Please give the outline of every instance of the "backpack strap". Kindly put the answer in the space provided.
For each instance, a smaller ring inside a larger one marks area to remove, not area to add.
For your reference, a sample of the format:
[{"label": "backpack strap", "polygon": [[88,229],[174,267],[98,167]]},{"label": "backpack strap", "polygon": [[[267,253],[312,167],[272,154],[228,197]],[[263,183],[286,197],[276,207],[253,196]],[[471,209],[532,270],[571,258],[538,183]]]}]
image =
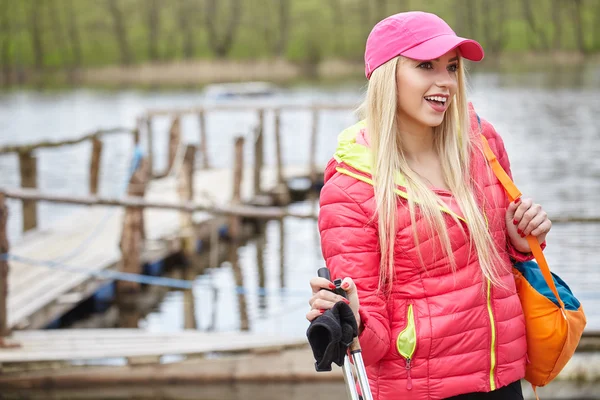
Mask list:
[{"label": "backpack strap", "polygon": [[[490,147],[486,137],[482,134],[480,134],[484,153],[494,173],[505,189],[511,202],[522,196],[521,193],[499,162],[496,156]],[[527,241],[544,277],[545,280],[551,290],[556,297],[560,305],[566,320],[565,309],[564,304],[559,295],[553,280],[549,267],[537,238],[531,235],[527,235]],[[480,133],[481,132],[481,123],[478,114],[477,117]]]}]

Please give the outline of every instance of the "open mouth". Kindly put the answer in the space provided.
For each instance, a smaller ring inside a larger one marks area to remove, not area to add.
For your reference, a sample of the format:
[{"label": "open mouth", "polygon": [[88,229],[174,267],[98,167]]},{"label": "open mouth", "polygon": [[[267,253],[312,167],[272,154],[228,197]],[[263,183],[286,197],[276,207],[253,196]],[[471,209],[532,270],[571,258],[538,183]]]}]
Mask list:
[{"label": "open mouth", "polygon": [[425,100],[439,107],[443,107],[445,106],[448,99],[446,97],[438,96],[427,96],[426,95]]}]

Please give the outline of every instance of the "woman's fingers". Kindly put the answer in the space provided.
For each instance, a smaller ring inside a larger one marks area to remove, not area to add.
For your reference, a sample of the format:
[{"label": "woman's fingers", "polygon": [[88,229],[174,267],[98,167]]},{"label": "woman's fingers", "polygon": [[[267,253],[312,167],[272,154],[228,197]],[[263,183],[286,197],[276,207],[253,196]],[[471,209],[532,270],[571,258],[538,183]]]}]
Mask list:
[{"label": "woman's fingers", "polygon": [[326,310],[311,309],[306,315],[307,320],[312,322],[314,319],[321,315]]},{"label": "woman's fingers", "polygon": [[[525,228],[521,230],[522,234],[520,235],[523,237],[527,236],[530,234],[547,220],[547,216],[545,212],[540,208],[529,221]],[[534,210],[534,206],[528,211]]]},{"label": "woman's fingers", "polygon": [[328,289],[333,290],[335,289],[335,285],[333,283],[326,279],[321,277],[315,277],[310,280],[310,284],[312,291],[313,294],[318,292],[322,289]]}]

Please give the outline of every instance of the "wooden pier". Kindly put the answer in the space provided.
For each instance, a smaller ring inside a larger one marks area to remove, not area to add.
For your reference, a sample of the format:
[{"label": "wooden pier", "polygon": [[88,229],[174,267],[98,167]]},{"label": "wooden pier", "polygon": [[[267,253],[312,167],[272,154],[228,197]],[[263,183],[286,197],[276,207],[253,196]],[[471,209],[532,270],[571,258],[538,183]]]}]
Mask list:
[{"label": "wooden pier", "polygon": [[[56,349],[54,356],[64,360],[80,358],[68,345],[79,347],[103,337],[99,331],[39,331],[86,299],[111,280],[104,272],[112,271],[140,276],[143,265],[177,254],[192,258],[198,238],[218,241],[216,220],[225,221],[229,239],[235,241],[243,237],[242,219],[279,219],[292,214],[286,208],[290,198],[286,183],[289,179],[304,178],[314,184],[320,168],[311,156],[309,163],[299,166],[285,165],[281,149],[280,125],[281,109],[274,109],[276,166],[264,166],[264,108],[255,109],[259,125],[249,130],[250,134],[236,137],[232,144],[233,165],[226,169],[210,169],[205,118],[210,109],[202,109],[150,111],[139,118],[135,129],[114,129],[90,133],[78,139],[1,147],[0,153],[18,153],[21,188],[0,188],[0,299],[0,363],[40,361],[40,355],[33,350],[59,337],[73,338],[60,350]],[[37,191],[36,149],[74,145],[85,141],[92,142],[89,166],[89,195],[77,196]],[[102,137],[114,134],[129,134],[136,146],[146,145],[145,155],[138,155],[126,195],[116,198],[98,196],[100,161],[104,147]],[[87,206],[46,230],[37,230],[37,204],[41,201]],[[167,154],[167,168],[160,172],[155,171],[152,118],[171,116]],[[6,198],[20,199],[23,204],[23,238],[9,246],[6,229],[7,217]],[[130,358],[144,353],[132,353],[127,344],[136,337],[132,330],[118,333],[106,331],[111,339],[103,342],[107,347],[94,354]],[[198,332],[180,333],[187,338],[174,348],[176,354],[201,353],[212,348],[208,339]],[[195,113],[200,121],[200,146],[183,143],[180,119],[184,113]],[[116,297],[122,300],[139,294],[140,282],[118,279]],[[167,340],[164,336],[146,335],[142,331],[135,333],[155,357],[158,340]],[[278,338],[258,339],[240,335],[245,347],[263,347],[280,342]],[[253,160],[244,163],[244,146],[252,146]],[[314,123],[309,147],[314,150],[317,133]],[[196,340],[208,344],[203,347],[187,346]],[[231,352],[237,349],[235,340],[228,340]],[[21,345],[20,349],[1,349],[12,344]],[[248,107],[235,106],[231,109],[248,111]],[[318,108],[308,107],[317,119]],[[301,218],[316,218],[312,215],[295,214]],[[168,340],[179,341],[176,333]],[[281,339],[282,343],[289,343],[289,339]]]}]

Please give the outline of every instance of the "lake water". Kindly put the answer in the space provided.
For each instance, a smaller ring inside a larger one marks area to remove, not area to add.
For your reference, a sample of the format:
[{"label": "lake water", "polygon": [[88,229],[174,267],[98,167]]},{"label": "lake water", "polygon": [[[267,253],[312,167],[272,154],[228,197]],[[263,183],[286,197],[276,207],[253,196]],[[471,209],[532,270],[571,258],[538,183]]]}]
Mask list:
[{"label": "lake water", "polygon": [[[504,139],[517,185],[525,195],[542,204],[550,216],[600,217],[600,95],[600,70],[595,66],[572,72],[512,74],[473,73],[471,77],[471,99],[480,115],[491,122]],[[133,127],[136,116],[149,108],[175,108],[217,103],[192,90],[159,92],[126,90],[108,92],[82,89],[56,92],[18,91],[0,94],[0,145],[75,138],[97,129],[118,126]],[[284,222],[284,268],[282,273],[279,222],[268,222],[265,236],[254,239],[239,249],[239,253],[251,330],[268,334],[286,334],[303,336],[307,325],[304,315],[308,308],[308,281],[323,264],[315,222],[289,219]],[[583,303],[589,320],[588,330],[600,330],[600,224],[554,224],[545,253],[553,270],[566,280]],[[197,278],[194,291],[198,329],[239,330],[239,312],[232,268],[225,262],[222,267]],[[75,146],[38,151],[38,184],[41,190],[85,195],[88,185],[89,143]],[[233,137],[240,134],[249,135],[257,119],[255,114],[246,112],[220,112],[207,115],[209,153],[213,166],[228,166],[233,154]],[[363,88],[353,83],[336,86],[302,86],[283,89],[275,95],[255,100],[266,104],[359,103]],[[100,194],[118,195],[123,192],[127,168],[132,152],[131,139],[123,136],[106,138],[102,162]],[[307,163],[311,121],[309,112],[297,111],[282,114],[284,161],[291,164]],[[140,327],[155,331],[170,331],[183,329],[183,294],[172,291],[152,314],[140,321]],[[324,164],[334,151],[337,134],[356,120],[350,111],[323,112],[319,122],[317,161]],[[0,158],[0,186],[15,187],[19,185],[17,158],[3,154]],[[43,229],[72,212],[73,206],[41,204],[39,208],[39,226]],[[154,121],[156,170],[163,168],[169,118]],[[20,202],[10,201],[9,237],[13,243],[20,239]],[[199,135],[196,117],[190,116],[183,119],[183,134],[186,141],[197,144]],[[266,163],[274,163],[271,114],[266,114]],[[264,290],[259,288],[257,253],[261,248],[263,252],[265,279]],[[293,205],[299,210],[308,210],[310,203]],[[249,145],[246,160],[251,159]]]}]

